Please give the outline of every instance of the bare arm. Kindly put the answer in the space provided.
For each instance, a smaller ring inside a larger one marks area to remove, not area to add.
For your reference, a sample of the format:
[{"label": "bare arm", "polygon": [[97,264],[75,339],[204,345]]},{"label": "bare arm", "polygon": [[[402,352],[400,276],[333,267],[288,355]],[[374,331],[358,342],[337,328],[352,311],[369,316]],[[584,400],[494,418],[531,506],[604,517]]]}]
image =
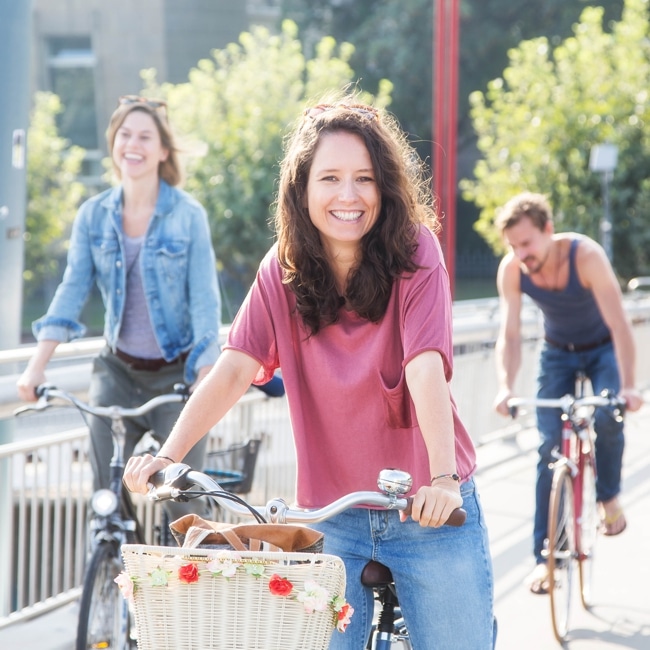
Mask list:
[{"label": "bare arm", "polygon": [[494,402],[495,409],[503,415],[508,415],[507,400],[513,396],[514,384],[521,365],[521,309],[522,299],[520,287],[520,271],[518,261],[512,254],[508,254],[502,261],[499,267],[497,278],[497,285],[500,301],[500,328],[495,347],[495,356],[499,386],[498,392]]},{"label": "bare arm", "polygon": [[621,386],[620,395],[626,399],[628,409],[634,411],[640,408],[643,400],[635,385],[636,350],[632,328],[624,308],[621,290],[618,281],[602,247],[592,240],[586,238],[580,242],[576,261],[579,278],[583,286],[591,290],[597,303],[601,314],[611,333],[616,354]]},{"label": "bare arm", "polygon": [[[181,460],[195,443],[223,418],[250,386],[261,365],[247,354],[232,350],[225,350],[207,375],[192,394],[167,439],[157,454],[177,461]],[[146,493],[149,477],[169,464],[168,460],[145,455],[131,457],[127,463],[124,475],[124,482],[128,489],[135,492]]]},{"label": "bare arm", "polygon": [[59,341],[51,340],[42,340],[38,342],[36,349],[27,366],[17,382],[17,390],[20,399],[24,401],[36,401],[35,388],[40,385],[46,382],[45,369],[54,352],[59,345]]},{"label": "bare arm", "polygon": [[[427,351],[412,359],[405,368],[406,381],[413,400],[418,421],[428,453],[430,473],[432,477],[444,474],[456,473],[455,443],[454,428],[449,388],[445,377],[442,356],[436,351]],[[432,485],[420,486],[414,498],[412,512],[412,518],[423,526],[439,527],[446,521],[453,510],[462,504],[458,482],[451,478],[437,479]]]}]

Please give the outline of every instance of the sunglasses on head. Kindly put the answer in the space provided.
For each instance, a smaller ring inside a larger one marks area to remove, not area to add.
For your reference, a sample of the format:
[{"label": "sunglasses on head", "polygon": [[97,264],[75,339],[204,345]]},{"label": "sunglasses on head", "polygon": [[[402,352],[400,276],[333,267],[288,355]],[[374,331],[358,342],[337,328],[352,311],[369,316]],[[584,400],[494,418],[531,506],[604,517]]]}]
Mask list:
[{"label": "sunglasses on head", "polygon": [[118,102],[119,105],[123,105],[142,104],[162,113],[162,114],[166,114],[167,103],[163,100],[144,97],[136,95],[124,95],[119,97]]},{"label": "sunglasses on head", "polygon": [[319,105],[305,109],[304,116],[314,119],[321,114],[328,111],[338,109],[351,111],[359,114],[365,117],[371,121],[379,120],[379,111],[375,108],[371,106],[363,104],[319,104]]}]

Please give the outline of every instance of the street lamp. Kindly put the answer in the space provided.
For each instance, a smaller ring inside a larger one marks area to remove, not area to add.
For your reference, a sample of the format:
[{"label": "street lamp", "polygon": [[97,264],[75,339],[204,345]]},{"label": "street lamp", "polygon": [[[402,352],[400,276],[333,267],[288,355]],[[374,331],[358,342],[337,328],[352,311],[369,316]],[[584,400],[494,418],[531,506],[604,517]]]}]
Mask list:
[{"label": "street lamp", "polygon": [[612,224],[610,212],[609,197],[609,183],[613,177],[613,173],[617,164],[618,148],[615,144],[605,143],[606,144],[595,145],[591,148],[589,164],[590,170],[601,174],[604,214],[600,225],[601,239],[601,243],[610,262],[613,260],[612,239]]}]

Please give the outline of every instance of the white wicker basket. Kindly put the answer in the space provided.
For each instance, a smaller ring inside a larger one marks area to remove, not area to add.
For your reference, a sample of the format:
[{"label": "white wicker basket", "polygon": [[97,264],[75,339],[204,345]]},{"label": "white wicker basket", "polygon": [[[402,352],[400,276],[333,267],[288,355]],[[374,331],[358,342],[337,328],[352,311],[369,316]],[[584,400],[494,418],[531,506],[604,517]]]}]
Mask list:
[{"label": "white wicker basket", "polygon": [[[334,597],[343,597],[345,589],[345,568],[340,558],[326,554],[266,552],[243,552],[133,545],[123,545],[122,550],[126,573],[134,587],[132,602],[137,628],[139,650],[325,650],[336,627],[337,614],[330,603]],[[303,600],[310,589],[318,589],[310,580],[326,591],[327,606],[321,611],[308,611]],[[289,580],[294,587],[288,596],[272,595],[269,586],[273,574]],[[188,583],[179,578],[179,569],[190,564],[196,565],[198,580]]]}]

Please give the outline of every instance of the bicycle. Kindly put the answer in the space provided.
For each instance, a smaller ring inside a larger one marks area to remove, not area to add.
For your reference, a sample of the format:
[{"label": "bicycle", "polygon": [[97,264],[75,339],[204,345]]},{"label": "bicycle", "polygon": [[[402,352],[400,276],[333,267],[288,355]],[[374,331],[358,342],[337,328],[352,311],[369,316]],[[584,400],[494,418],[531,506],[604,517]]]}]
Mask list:
[{"label": "bicycle", "polygon": [[[215,499],[221,507],[237,517],[254,517],[259,521],[281,524],[296,523],[305,524],[323,521],[349,508],[359,505],[373,506],[410,511],[411,498],[404,497],[413,484],[408,473],[393,469],[381,470],[378,480],[379,492],[361,491],[348,494],[325,507],[314,510],[291,509],[283,499],[273,498],[262,508],[252,507],[240,498],[227,492],[208,474],[193,470],[185,464],[173,464],[153,476],[149,496],[153,501],[184,500],[200,495],[207,495]],[[153,602],[140,603],[141,608],[136,607],[136,617],[140,616],[144,625],[150,624],[146,639],[141,639],[140,650],[153,650],[160,647],[161,633],[158,621],[164,620],[166,628],[164,634],[177,634],[181,639],[191,634],[201,648],[269,648],[272,640],[263,638],[256,643],[243,644],[239,638],[217,639],[218,634],[211,622],[203,619],[202,614],[190,621],[190,608],[197,612],[219,611],[220,620],[228,620],[228,616],[214,603],[199,603],[200,598],[194,595],[191,608],[177,602],[161,604],[163,597],[156,595]],[[374,650],[394,650],[398,645],[405,650],[412,648],[400,611],[392,576],[388,567],[371,560],[363,571],[362,582],[373,589],[382,608],[373,626],[367,648]],[[143,578],[153,574],[142,563],[143,557],[153,553],[154,559],[150,560],[163,574],[168,573],[163,560],[170,557],[173,567],[183,558],[207,562],[217,552],[200,549],[176,549],[149,547],[125,546],[122,553],[131,559],[126,563],[133,569],[137,568]],[[287,562],[282,566],[286,572],[286,565],[312,566],[317,560],[306,553],[276,554],[274,561],[259,551],[252,560],[252,554],[238,552],[237,557],[240,561]],[[220,606],[236,611],[232,601],[234,596],[224,597],[215,586],[208,591],[211,599],[219,599]],[[459,508],[452,512],[447,525],[462,526],[466,517],[465,511]],[[310,649],[327,647],[329,635],[310,640]],[[285,639],[280,647],[284,650],[307,647],[304,640],[293,644]],[[247,617],[253,620],[257,628],[262,628],[254,613],[247,612]],[[164,615],[157,616],[152,610],[156,607],[162,607]],[[259,599],[252,596],[245,602],[252,603],[258,603]],[[180,590],[171,590],[177,597]],[[333,556],[320,556],[339,560]]]},{"label": "bicycle", "polygon": [[19,408],[14,413],[19,415],[28,411],[41,411],[54,406],[51,400],[61,400],[75,407],[81,412],[108,419],[113,441],[113,452],[110,464],[110,488],[94,491],[90,503],[93,514],[90,524],[90,553],[84,575],[81,596],[75,650],[106,648],[125,650],[134,647],[136,632],[129,609],[114,581],[123,568],[120,547],[126,543],[145,543],[145,534],[138,520],[134,505],[127,490],[122,486],[122,477],[125,464],[124,449],[126,438],[125,418],[139,417],[164,404],[186,402],[189,396],[188,388],[182,384],[176,384],[174,393],[157,396],[136,408],[126,408],[118,406],[92,406],[73,395],[49,385],[42,385],[36,388],[37,402]]},{"label": "bicycle", "polygon": [[623,417],[625,401],[607,391],[597,396],[585,395],[586,376],[580,374],[576,379],[576,392],[559,398],[512,398],[507,402],[512,418],[516,417],[520,407],[560,408],[563,423],[561,448],[554,451],[555,460],[551,465],[553,474],[549,505],[548,533],[543,554],[547,559],[552,623],[555,637],[559,643],[564,643],[568,634],[571,603],[574,566],[578,565],[581,604],[588,610],[592,604],[594,555],[597,536],[601,525],[596,495],[596,470],[594,444],[594,416],[596,408],[607,408],[618,421]]}]

